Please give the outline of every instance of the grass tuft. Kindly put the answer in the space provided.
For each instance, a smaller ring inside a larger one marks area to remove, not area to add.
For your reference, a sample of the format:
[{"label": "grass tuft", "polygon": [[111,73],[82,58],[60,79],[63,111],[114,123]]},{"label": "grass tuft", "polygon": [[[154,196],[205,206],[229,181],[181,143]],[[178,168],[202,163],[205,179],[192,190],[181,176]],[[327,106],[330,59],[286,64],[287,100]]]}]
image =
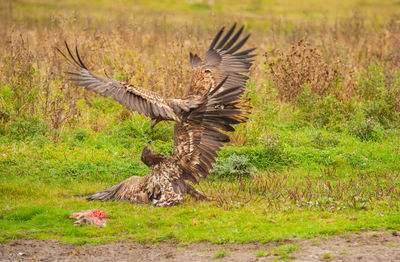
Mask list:
[{"label": "grass tuft", "polygon": [[220,251],[216,253],[213,258],[216,259],[224,258],[225,257],[229,255],[229,252],[224,251]]}]

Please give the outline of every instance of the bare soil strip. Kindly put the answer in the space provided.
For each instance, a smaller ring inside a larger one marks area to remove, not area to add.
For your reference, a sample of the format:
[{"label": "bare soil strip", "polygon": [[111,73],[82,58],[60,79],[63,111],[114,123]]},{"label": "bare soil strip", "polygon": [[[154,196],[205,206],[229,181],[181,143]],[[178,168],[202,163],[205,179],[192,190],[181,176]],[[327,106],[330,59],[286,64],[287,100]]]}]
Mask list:
[{"label": "bare soil strip", "polygon": [[[277,259],[301,261],[400,261],[400,235],[392,232],[382,232],[369,231],[360,233],[353,233],[343,236],[334,236],[327,238],[318,238],[267,243],[229,244],[220,245],[207,243],[196,243],[184,246],[175,243],[145,244],[139,244],[129,240],[125,240],[99,245],[85,245],[81,247],[77,247],[71,244],[61,243],[55,240],[46,240],[24,239],[0,244],[0,261],[212,261],[270,261]],[[294,245],[299,249],[285,253],[283,246]],[[258,257],[263,254],[267,256]]]}]

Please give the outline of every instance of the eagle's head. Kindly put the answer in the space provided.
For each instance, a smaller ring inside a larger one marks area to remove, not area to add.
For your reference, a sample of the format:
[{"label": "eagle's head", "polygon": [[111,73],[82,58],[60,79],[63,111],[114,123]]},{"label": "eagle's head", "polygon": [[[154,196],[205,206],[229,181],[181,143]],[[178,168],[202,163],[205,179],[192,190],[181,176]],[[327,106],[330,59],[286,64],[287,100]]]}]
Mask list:
[{"label": "eagle's head", "polygon": [[151,149],[151,141],[150,141],[146,143],[142,151],[141,157],[141,161],[145,164],[150,167],[154,164],[152,162],[152,157],[153,153]]},{"label": "eagle's head", "polygon": [[155,165],[160,163],[164,158],[165,156],[162,154],[158,154],[153,152],[151,148],[151,141],[148,141],[142,151],[141,157],[141,161],[149,167],[151,167]]}]

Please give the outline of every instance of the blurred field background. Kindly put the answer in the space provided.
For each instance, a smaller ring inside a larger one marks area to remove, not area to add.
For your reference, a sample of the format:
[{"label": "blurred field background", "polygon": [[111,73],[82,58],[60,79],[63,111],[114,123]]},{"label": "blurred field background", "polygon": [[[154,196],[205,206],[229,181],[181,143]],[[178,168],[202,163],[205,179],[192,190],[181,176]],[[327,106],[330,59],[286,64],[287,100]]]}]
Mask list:
[{"label": "blurred field background", "polygon": [[[263,0],[223,1],[101,1],[2,0],[0,7],[0,239],[6,241],[20,237],[56,238],[77,243],[106,241],[126,237],[144,241],[175,239],[187,242],[205,240],[219,242],[264,241],[364,229],[399,228],[400,172],[400,48],[400,2],[392,0],[310,1],[269,1]],[[63,71],[71,69],[54,47],[62,49],[65,41],[78,47],[85,64],[94,72],[132,83],[170,97],[181,97],[190,80],[188,57],[190,51],[202,55],[221,26],[229,27],[236,22],[245,26],[245,32],[252,35],[246,47],[257,47],[257,58],[251,71],[246,96],[250,98],[253,111],[247,124],[238,127],[229,145],[223,149],[210,179],[201,184],[202,190],[217,197],[216,203],[195,203],[190,200],[178,207],[169,209],[154,209],[149,206],[134,206],[123,203],[91,203],[71,197],[75,194],[88,193],[103,189],[132,175],[145,175],[150,170],[140,163],[140,153],[145,142],[153,140],[156,151],[170,153],[172,149],[172,123],[162,123],[150,131],[150,121],[143,116],[130,112],[111,99],[102,98],[69,83]],[[71,212],[95,206],[100,207],[115,215],[108,229],[74,228],[67,218]]]}]

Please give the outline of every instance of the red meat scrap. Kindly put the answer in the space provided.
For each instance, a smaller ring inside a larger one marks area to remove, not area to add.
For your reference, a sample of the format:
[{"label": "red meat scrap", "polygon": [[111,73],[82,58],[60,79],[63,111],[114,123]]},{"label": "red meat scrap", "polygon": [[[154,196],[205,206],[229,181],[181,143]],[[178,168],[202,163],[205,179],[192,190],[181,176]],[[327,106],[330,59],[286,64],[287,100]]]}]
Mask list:
[{"label": "red meat scrap", "polygon": [[78,220],[74,223],[74,226],[87,225],[95,225],[99,227],[105,227],[108,219],[108,216],[106,212],[100,209],[94,209],[90,210],[85,210],[77,213],[73,213],[69,218]]}]

